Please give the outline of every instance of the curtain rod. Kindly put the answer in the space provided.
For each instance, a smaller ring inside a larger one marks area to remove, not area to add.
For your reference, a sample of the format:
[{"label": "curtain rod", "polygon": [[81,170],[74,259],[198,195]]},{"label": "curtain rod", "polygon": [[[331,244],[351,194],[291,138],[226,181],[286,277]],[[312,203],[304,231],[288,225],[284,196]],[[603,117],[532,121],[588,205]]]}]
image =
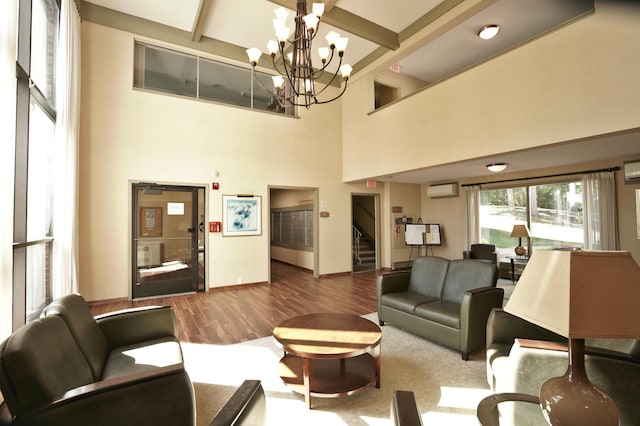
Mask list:
[{"label": "curtain rod", "polygon": [[583,174],[588,174],[602,172],[612,172],[620,170],[620,167],[614,167],[602,169],[573,172],[563,173],[548,175],[532,177],[528,177],[511,179],[501,180],[482,182],[470,184],[461,184],[462,187],[491,184],[511,182],[538,179],[557,177],[574,175]]}]

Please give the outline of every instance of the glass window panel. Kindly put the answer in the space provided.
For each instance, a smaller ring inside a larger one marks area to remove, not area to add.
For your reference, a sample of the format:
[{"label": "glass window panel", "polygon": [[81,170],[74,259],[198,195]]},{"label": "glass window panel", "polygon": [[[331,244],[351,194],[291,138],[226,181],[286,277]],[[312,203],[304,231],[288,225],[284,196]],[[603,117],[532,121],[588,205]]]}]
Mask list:
[{"label": "glass window panel", "polygon": [[531,224],[530,231],[532,235],[532,243],[534,248],[552,248],[583,247],[584,236],[583,231],[582,200],[582,182],[571,182],[540,185],[530,187],[531,210]]},{"label": "glass window panel", "polygon": [[44,305],[51,300],[51,296],[48,291],[50,287],[49,283],[50,247],[51,243],[45,243],[27,247],[26,272],[26,318],[31,318],[35,315],[38,315]]},{"label": "glass window panel", "polygon": [[527,200],[525,187],[516,187],[514,188],[509,188],[481,191],[480,216],[481,238],[482,243],[494,244],[500,257],[514,254],[514,250],[518,243],[518,239],[509,237],[515,223],[527,223]]},{"label": "glass window panel", "polygon": [[31,97],[30,102],[29,133],[27,183],[27,241],[33,241],[52,236],[53,185],[53,159],[54,137],[54,123],[35,100]]},{"label": "glass window panel", "polygon": [[38,88],[51,103],[55,105],[54,88],[54,76],[56,52],[56,42],[58,34],[58,29],[59,11],[55,0],[33,0],[32,7],[31,64],[30,76]]},{"label": "glass window panel", "polygon": [[[134,70],[134,86],[183,96],[197,97],[197,60],[196,56],[184,54],[166,49],[158,48],[145,45],[141,45],[145,48],[136,48],[135,52],[137,56],[134,62],[136,67],[144,66],[144,73],[140,74],[139,70]],[[144,52],[144,60],[141,62],[140,55]],[[141,75],[143,76],[140,82]]]}]

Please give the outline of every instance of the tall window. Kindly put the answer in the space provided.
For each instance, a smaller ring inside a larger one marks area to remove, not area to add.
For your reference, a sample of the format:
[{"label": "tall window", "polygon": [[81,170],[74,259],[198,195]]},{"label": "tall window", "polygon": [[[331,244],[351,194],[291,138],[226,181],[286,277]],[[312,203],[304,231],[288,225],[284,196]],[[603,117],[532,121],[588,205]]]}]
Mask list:
[{"label": "tall window", "polygon": [[[514,254],[514,249],[519,243],[518,239],[510,237],[514,224],[527,224],[531,234],[531,249],[582,247],[584,238],[582,208],[582,183],[578,181],[484,190],[480,191],[480,217],[481,239],[483,243],[494,244],[501,257]],[[523,247],[527,245],[527,240],[522,240]]]},{"label": "tall window", "polygon": [[17,66],[16,174],[15,181],[14,240],[14,307],[13,320],[14,328],[38,315],[43,306],[51,300],[51,263],[53,200],[53,165],[54,129],[56,117],[55,104],[55,69],[60,5],[58,0],[20,0]]}]

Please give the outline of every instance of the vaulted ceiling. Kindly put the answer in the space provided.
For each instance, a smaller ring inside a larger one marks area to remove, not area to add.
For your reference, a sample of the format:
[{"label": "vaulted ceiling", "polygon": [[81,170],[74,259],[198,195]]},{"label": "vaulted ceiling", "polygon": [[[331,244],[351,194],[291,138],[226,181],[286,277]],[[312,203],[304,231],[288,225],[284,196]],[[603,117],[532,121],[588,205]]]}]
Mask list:
[{"label": "vaulted ceiling", "polygon": [[[427,86],[438,82],[594,12],[594,0],[324,0],[326,10],[317,36],[322,42],[326,33],[332,30],[350,38],[343,62],[352,64],[354,76],[374,63],[382,73],[394,65],[395,71],[421,81]],[[266,52],[266,42],[274,37],[272,23],[274,9],[281,6],[291,10],[290,21],[295,13],[296,0],[79,0],[79,8],[82,19],[202,52],[208,56],[224,58],[231,62],[247,64],[246,48],[255,46]],[[600,141],[580,141],[591,145],[590,149],[580,149],[583,158],[576,158],[575,147],[568,149],[568,144],[535,152],[505,154],[500,157],[477,159],[478,164],[499,161],[510,162],[510,171],[516,171],[520,162],[527,168],[544,167],[598,159],[602,151]],[[420,183],[437,180],[457,179],[475,176],[469,162],[395,174],[393,180]],[[624,140],[617,144],[619,152],[605,151],[610,155],[627,155],[638,151],[633,142],[638,136],[620,135]],[[481,40],[477,35],[482,26],[500,24],[501,30],[497,37],[489,41]],[[264,55],[258,66],[267,69],[271,67],[269,55]],[[486,174],[486,169],[479,167],[475,175]]]}]

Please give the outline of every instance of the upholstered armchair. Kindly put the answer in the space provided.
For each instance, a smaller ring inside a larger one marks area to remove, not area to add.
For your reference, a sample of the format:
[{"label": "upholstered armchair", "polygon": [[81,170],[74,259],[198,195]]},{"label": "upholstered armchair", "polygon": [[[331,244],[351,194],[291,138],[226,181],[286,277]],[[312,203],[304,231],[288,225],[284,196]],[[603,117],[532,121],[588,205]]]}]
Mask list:
[{"label": "upholstered armchair", "polygon": [[463,259],[471,259],[482,260],[491,263],[495,264],[497,266],[498,262],[496,249],[495,245],[491,244],[472,244],[469,250],[463,251]]},{"label": "upholstered armchair", "polygon": [[[194,389],[184,366],[181,346],[177,336],[176,320],[171,307],[149,307],[116,312],[94,318],[82,296],[75,294],[57,299],[45,308],[41,317],[21,327],[0,344],[0,388],[7,407],[0,411],[0,423],[36,426],[90,425],[94,426],[163,424],[191,426],[196,425],[196,413]],[[244,424],[260,425],[264,419],[264,397],[259,381],[246,381],[213,420],[215,425],[241,424],[224,420],[252,418]]]}]

